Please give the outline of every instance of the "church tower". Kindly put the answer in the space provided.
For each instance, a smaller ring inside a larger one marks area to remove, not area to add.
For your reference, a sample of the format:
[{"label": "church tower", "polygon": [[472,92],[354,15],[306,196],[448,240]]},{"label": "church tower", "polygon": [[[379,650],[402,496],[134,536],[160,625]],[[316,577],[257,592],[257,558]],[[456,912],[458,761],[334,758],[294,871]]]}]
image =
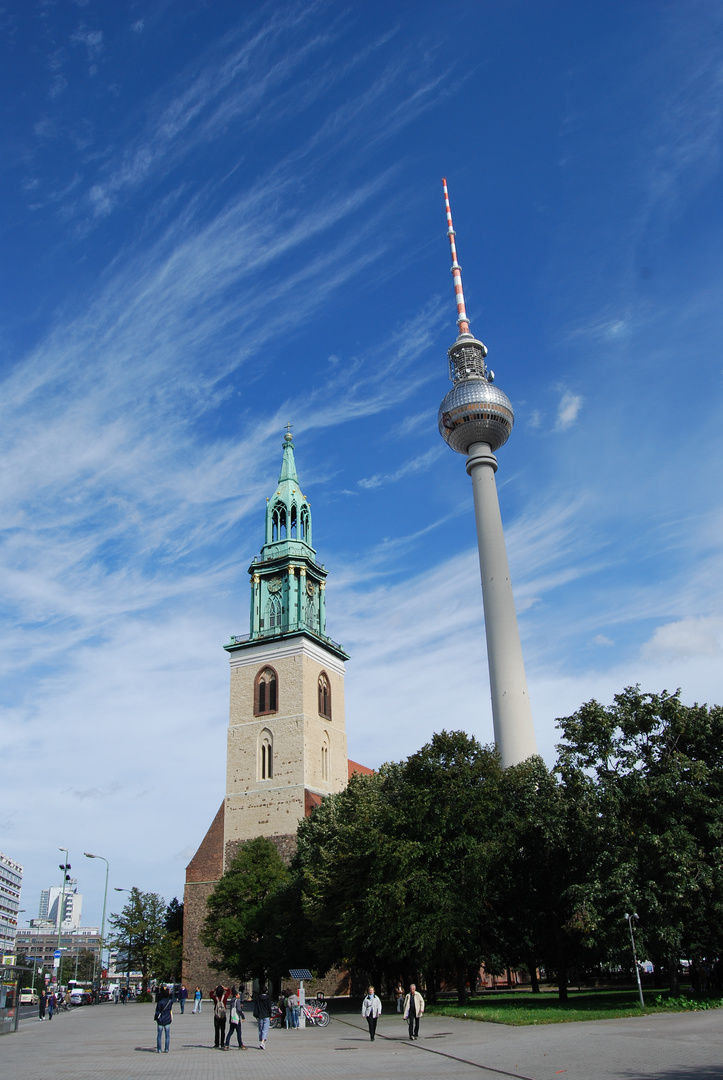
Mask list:
[{"label": "church tower", "polygon": [[312,542],[311,506],[299,487],[291,433],[284,437],[281,471],[274,493],[267,501],[264,544],[249,569],[251,580],[250,633],[223,646],[229,654],[231,679],[224,828],[224,870],[241,842],[260,835],[272,838],[283,848],[284,839],[295,834],[298,823],[324,796],[343,789],[349,779],[344,711],[344,664],[349,656],[326,633],[325,591],[326,571],[317,561]]},{"label": "church tower", "polygon": [[279,480],[266,506],[264,544],[248,570],[251,578],[250,633],[233,637],[225,647],[230,660],[230,704],[225,797],[207,833],[187,868],[184,895],[184,956],[182,977],[187,987],[216,985],[218,974],[209,967],[210,954],[198,939],[206,914],[206,902],[242,842],[264,835],[273,841],[286,859],[294,852],[297,825],[327,795],[344,789],[352,772],[369,773],[373,770],[348,760],[344,707],[344,667],[348,654],[326,634],[325,592],[326,572],[312,545],[312,511],[297,478],[292,435],[286,432]]}]

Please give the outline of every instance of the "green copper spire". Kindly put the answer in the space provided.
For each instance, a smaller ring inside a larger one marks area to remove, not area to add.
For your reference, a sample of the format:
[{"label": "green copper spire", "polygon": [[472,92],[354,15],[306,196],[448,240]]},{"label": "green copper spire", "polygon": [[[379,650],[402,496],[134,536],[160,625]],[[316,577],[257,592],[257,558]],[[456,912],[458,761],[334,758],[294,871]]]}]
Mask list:
[{"label": "green copper spire", "polygon": [[310,506],[300,487],[295,464],[293,438],[288,429],[283,442],[283,456],[278,482],[272,495],[267,501],[265,525],[265,540],[260,553],[249,569],[251,579],[250,635],[246,638],[233,638],[227,649],[242,648],[262,640],[281,638],[301,633],[316,639],[345,659],[345,652],[326,635],[325,589],[326,570],[316,562],[316,553],[312,545],[312,527]]},{"label": "green copper spire", "polygon": [[311,514],[308,502],[300,489],[296,469],[292,436],[288,431],[284,439],[282,464],[278,482],[275,492],[267,504],[265,539],[261,554],[262,560],[287,556],[313,557],[315,553],[311,545]]}]

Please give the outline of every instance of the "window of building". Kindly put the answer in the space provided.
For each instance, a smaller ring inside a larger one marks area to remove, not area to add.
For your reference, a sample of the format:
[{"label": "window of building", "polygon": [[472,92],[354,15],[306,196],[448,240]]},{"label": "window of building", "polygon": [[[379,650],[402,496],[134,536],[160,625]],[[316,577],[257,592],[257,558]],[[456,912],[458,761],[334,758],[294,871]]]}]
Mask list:
[{"label": "window of building", "polygon": [[268,780],[273,778],[273,737],[271,733],[267,728],[261,732],[259,739],[258,774],[260,780]]},{"label": "window of building", "polygon": [[277,675],[274,669],[270,667],[266,667],[257,674],[255,682],[254,705],[254,715],[260,715],[276,712],[278,707],[278,682]]},{"label": "window of building", "polygon": [[268,612],[268,622],[269,628],[280,628],[282,623],[282,607],[280,597],[273,597],[269,599]]},{"label": "window of building", "polygon": [[287,520],[285,507],[281,502],[274,506],[272,513],[272,542],[285,539],[287,535]]},{"label": "window of building", "polygon": [[328,735],[325,731],[321,748],[321,776],[323,781],[329,781],[330,779],[329,742]]},{"label": "window of building", "polygon": [[331,690],[329,681],[325,672],[322,672],[319,677],[318,684],[318,711],[320,715],[331,719]]}]

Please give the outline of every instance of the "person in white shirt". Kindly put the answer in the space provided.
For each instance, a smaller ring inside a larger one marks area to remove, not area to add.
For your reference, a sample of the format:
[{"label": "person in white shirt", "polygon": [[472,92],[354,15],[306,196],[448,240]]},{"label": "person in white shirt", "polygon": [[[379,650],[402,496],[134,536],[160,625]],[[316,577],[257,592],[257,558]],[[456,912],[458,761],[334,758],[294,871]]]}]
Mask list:
[{"label": "person in white shirt", "polygon": [[410,984],[410,990],[405,999],[404,1006],[404,1019],[408,1019],[409,1033],[409,1038],[413,1041],[418,1039],[419,1025],[420,1019],[424,1011],[424,1001],[421,994],[416,989],[416,984]]},{"label": "person in white shirt", "polygon": [[378,1018],[382,1011],[382,1006],[380,998],[376,994],[373,986],[369,986],[367,994],[363,1000],[361,1014],[367,1021],[369,1029],[370,1040],[374,1042]]}]

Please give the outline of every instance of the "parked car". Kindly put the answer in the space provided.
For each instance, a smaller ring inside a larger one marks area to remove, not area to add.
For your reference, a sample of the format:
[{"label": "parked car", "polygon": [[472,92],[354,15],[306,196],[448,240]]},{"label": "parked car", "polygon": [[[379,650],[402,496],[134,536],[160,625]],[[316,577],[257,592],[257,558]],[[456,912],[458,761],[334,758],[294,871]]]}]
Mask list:
[{"label": "parked car", "polygon": [[74,988],[71,992],[71,1005],[77,1006],[82,1005],[91,1004],[91,993],[87,990],[78,988]]},{"label": "parked car", "polygon": [[19,1005],[39,1005],[39,997],[36,991],[31,988],[26,988],[20,990]]}]

